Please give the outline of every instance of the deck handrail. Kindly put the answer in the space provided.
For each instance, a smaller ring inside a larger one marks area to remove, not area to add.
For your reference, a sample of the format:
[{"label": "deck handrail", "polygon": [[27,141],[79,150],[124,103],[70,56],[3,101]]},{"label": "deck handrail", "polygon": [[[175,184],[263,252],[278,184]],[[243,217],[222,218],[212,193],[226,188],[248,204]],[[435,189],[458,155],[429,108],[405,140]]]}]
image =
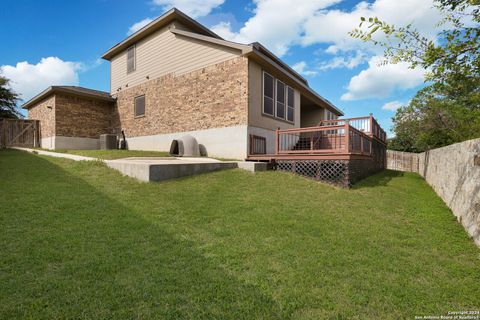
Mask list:
[{"label": "deck handrail", "polygon": [[371,155],[372,149],[372,142],[373,136],[352,126],[349,120],[343,120],[345,124],[339,125],[329,125],[314,127],[285,129],[276,131],[276,145],[275,152],[277,155],[286,154],[317,154],[321,153],[330,154],[352,154]]},{"label": "deck handrail", "polygon": [[351,127],[355,127],[357,130],[359,126],[363,127],[363,132],[371,134],[374,137],[381,142],[385,144],[386,142],[386,134],[385,132],[378,123],[376,119],[372,115],[365,117],[356,117],[340,119],[322,120],[319,122],[317,127],[329,126],[338,123],[343,123],[347,121],[349,122]]}]

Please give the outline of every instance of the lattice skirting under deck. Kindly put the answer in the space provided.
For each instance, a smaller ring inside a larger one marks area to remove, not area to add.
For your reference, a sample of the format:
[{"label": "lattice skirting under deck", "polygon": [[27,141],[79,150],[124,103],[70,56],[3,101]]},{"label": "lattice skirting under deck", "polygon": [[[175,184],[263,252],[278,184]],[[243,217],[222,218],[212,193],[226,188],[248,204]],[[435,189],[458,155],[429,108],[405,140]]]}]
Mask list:
[{"label": "lattice skirting under deck", "polygon": [[372,159],[352,159],[350,160],[277,160],[275,166],[277,170],[290,172],[314,179],[320,181],[343,187],[349,187],[354,183],[385,168],[383,162],[379,162]]}]

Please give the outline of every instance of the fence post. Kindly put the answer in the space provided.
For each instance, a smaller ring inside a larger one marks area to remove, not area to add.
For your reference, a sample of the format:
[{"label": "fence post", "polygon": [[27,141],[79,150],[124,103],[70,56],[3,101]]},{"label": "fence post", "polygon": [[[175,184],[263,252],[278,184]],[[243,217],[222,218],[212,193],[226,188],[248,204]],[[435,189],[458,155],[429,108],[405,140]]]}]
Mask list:
[{"label": "fence post", "polygon": [[2,132],[0,132],[0,133],[2,136],[1,141],[2,139],[2,144],[1,142],[0,148],[6,148],[6,133],[7,121],[8,120],[4,119],[2,121]]}]

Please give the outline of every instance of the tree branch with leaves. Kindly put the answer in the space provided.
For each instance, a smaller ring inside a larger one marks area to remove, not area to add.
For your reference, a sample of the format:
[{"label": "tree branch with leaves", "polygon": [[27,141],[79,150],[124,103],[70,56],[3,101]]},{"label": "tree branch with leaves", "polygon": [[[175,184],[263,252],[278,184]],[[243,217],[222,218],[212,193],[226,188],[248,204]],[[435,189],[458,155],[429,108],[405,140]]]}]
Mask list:
[{"label": "tree branch with leaves", "polygon": [[9,80],[6,78],[0,75],[0,118],[17,118],[22,117],[17,108],[17,104],[20,99],[19,95],[12,90],[9,84]]},{"label": "tree branch with leaves", "polygon": [[443,29],[437,35],[436,39],[430,39],[414,28],[412,24],[402,27],[398,27],[381,20],[377,17],[361,18],[359,27],[349,33],[352,37],[383,47],[385,59],[382,64],[405,62],[412,68],[420,67],[425,69],[427,87],[419,91],[409,105],[399,109],[393,119],[395,136],[388,147],[405,151],[422,151],[473,138],[480,138],[480,0],[435,0],[435,6],[441,13],[443,17],[436,26]]}]

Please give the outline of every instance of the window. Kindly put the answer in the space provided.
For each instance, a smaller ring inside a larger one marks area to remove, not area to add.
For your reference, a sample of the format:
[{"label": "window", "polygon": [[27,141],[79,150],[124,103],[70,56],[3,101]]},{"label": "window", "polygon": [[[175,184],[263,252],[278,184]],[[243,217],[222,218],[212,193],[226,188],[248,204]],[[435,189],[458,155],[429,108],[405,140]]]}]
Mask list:
[{"label": "window", "polygon": [[274,116],[274,78],[269,74],[265,72],[263,74],[263,112],[266,114]]},{"label": "window", "polygon": [[139,96],[134,99],[134,116],[137,117],[141,117],[145,115],[145,95],[141,95],[143,96]]},{"label": "window", "polygon": [[136,61],[135,57],[136,49],[135,44],[127,49],[127,73],[130,73],[136,70]]},{"label": "window", "polygon": [[294,122],[294,92],[293,88],[289,87],[287,87],[287,120],[293,122]]},{"label": "window", "polygon": [[285,84],[279,80],[277,78],[276,83],[276,117],[283,119],[285,119]]},{"label": "window", "polygon": [[288,86],[283,82],[264,71],[263,72],[263,114],[276,117],[277,118],[291,122],[294,122],[294,89]]}]

